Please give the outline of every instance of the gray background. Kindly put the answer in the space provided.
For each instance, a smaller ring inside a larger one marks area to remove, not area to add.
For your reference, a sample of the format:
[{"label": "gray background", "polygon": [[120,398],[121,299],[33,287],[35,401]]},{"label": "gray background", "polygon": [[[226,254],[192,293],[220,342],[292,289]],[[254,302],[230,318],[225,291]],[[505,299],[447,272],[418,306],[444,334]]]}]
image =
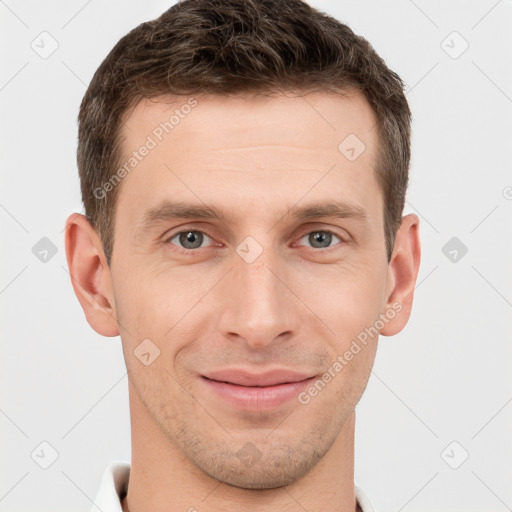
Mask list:
[{"label": "gray background", "polygon": [[[421,218],[422,259],[411,320],[403,332],[392,338],[381,337],[373,374],[357,412],[355,479],[379,511],[504,511],[512,508],[512,359],[510,314],[512,306],[512,180],[510,151],[512,130],[512,1],[317,1],[310,2],[349,25],[357,33],[367,38],[392,69],[407,82],[407,94],[414,117],[411,180],[405,213],[416,212]],[[2,228],[0,291],[2,331],[0,437],[0,511],[89,511],[96,495],[103,470],[111,460],[131,460],[127,379],[119,338],[103,338],[90,328],[72,289],[65,256],[63,227],[68,214],[82,211],[75,159],[78,105],[95,70],[119,38],[140,23],[158,16],[174,2],[76,0],[65,2],[0,0],[1,73],[0,77],[1,157],[0,221]],[[40,52],[52,50],[52,38],[59,44],[55,52],[43,59]],[[40,443],[48,442],[59,455],[50,467],[52,449]],[[40,253],[49,246],[48,237],[57,252]]]}]

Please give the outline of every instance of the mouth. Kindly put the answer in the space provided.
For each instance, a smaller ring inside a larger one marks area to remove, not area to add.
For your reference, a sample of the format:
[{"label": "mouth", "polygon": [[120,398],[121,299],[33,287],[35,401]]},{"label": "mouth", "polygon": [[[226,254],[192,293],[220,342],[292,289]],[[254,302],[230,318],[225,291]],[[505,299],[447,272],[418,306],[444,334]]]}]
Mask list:
[{"label": "mouth", "polygon": [[209,379],[206,377],[204,377],[205,379],[210,380],[214,382],[218,382],[238,386],[252,388],[259,388],[257,387],[263,388],[267,388],[284,385],[289,384],[292,382],[285,382],[268,385],[267,386],[263,385],[249,385],[239,384],[227,381],[220,381],[213,379]]},{"label": "mouth", "polygon": [[[283,377],[269,376],[246,376],[241,379],[240,375],[237,377],[230,377],[230,380],[218,380],[204,376],[200,376],[202,381],[210,392],[216,397],[220,398],[224,402],[237,409],[246,411],[259,412],[275,410],[283,406],[292,400],[297,399],[297,396],[312,383],[315,377],[308,377],[300,379],[296,376],[287,378],[296,379],[292,381],[282,381]],[[244,383],[236,382],[232,382],[234,379],[246,381]],[[248,380],[253,380],[252,384],[247,383]],[[265,384],[261,383],[266,380]]]},{"label": "mouth", "polygon": [[246,387],[268,387],[285,384],[291,384],[303,381],[313,377],[315,375],[311,372],[300,372],[283,368],[279,369],[275,369],[257,374],[253,373],[241,368],[227,368],[227,369],[209,372],[201,376],[210,380]]}]

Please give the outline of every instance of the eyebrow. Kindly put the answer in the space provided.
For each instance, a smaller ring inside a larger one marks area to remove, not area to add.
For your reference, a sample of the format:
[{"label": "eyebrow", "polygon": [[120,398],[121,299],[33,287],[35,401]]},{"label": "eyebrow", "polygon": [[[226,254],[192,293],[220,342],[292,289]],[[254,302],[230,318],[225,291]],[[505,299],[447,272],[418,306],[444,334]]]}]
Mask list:
[{"label": "eyebrow", "polygon": [[[164,201],[155,207],[148,209],[143,215],[140,221],[137,225],[137,232],[146,232],[159,223],[166,222],[171,220],[190,219],[200,219],[219,220],[226,223],[229,220],[227,215],[221,209],[211,205],[200,205],[183,202]],[[300,207],[296,206],[291,207],[286,215],[298,220],[313,220],[321,218],[353,218],[364,222],[368,222],[368,216],[365,210],[359,206],[355,204],[342,201],[329,201],[327,202],[315,203]]]}]

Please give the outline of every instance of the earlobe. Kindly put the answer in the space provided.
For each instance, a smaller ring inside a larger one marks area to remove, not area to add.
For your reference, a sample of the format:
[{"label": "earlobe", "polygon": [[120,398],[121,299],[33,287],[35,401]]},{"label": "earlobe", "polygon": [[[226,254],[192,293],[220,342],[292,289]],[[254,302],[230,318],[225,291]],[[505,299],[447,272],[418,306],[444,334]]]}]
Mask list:
[{"label": "earlobe", "polygon": [[389,275],[388,280],[387,301],[383,312],[389,320],[380,332],[384,336],[391,336],[400,332],[408,322],[411,313],[415,286],[419,269],[421,252],[419,233],[419,219],[414,213],[403,217],[401,225],[397,233],[393,252],[388,269]]},{"label": "earlobe", "polygon": [[88,323],[95,331],[104,336],[111,337],[119,335],[119,331],[116,316],[115,306],[113,298],[111,275],[101,243],[99,236],[84,215],[74,213],[69,216],[66,222],[65,235],[65,245],[67,262],[73,288],[85,314]]}]

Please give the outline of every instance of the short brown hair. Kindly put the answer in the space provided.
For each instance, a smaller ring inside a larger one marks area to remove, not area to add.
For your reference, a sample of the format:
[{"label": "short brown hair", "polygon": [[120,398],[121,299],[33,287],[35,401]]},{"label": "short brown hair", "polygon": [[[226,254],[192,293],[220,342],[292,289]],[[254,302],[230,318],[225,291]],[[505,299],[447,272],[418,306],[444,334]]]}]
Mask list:
[{"label": "short brown hair", "polygon": [[186,0],[176,4],[155,20],[142,23],[120,39],[96,71],[82,101],[78,117],[79,128],[77,159],[86,216],[101,238],[107,261],[110,267],[114,238],[114,220],[116,197],[120,187],[115,187],[101,198],[94,192],[113,176],[120,162],[121,150],[120,135],[124,114],[141,99],[165,95],[268,93],[289,90],[304,92],[328,91],[341,93],[357,89],[364,94],[376,116],[379,142],[375,166],[376,177],[384,197],[384,228],[388,261],[391,256],[397,229],[401,223],[408,180],[411,113],[403,91],[403,82],[395,72],[391,71],[369,43],[342,23],[300,0]]}]

